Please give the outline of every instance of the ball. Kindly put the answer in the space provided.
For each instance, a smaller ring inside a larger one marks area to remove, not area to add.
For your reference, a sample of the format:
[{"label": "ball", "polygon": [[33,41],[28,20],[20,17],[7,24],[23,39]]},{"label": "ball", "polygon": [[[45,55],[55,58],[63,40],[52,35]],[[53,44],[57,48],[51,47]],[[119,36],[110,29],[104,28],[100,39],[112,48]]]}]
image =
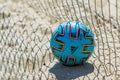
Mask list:
[{"label": "ball", "polygon": [[50,46],[53,54],[55,58],[59,60],[62,64],[70,66],[82,64],[84,64],[92,54],[92,53],[94,50],[95,43],[94,36],[93,32],[90,29],[90,28],[77,21],[72,21],[74,22],[65,22],[61,24],[53,31],[52,36],[50,40]]}]

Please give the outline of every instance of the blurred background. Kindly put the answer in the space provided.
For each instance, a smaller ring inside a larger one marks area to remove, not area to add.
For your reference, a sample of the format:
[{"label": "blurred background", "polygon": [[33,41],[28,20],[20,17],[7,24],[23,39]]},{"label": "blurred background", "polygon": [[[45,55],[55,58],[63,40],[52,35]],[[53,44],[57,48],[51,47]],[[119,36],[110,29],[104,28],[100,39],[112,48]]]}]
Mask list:
[{"label": "blurred background", "polygon": [[[119,80],[120,78],[120,4],[120,0],[28,0],[0,0],[0,80],[75,80],[108,80],[106,79],[113,80]],[[88,63],[82,66],[68,67],[66,67],[62,65],[55,59],[54,58],[50,49],[49,41],[52,34],[52,32],[57,26],[66,21],[79,21],[84,24],[91,28],[91,29],[95,35],[96,45],[95,51],[88,61]]]}]

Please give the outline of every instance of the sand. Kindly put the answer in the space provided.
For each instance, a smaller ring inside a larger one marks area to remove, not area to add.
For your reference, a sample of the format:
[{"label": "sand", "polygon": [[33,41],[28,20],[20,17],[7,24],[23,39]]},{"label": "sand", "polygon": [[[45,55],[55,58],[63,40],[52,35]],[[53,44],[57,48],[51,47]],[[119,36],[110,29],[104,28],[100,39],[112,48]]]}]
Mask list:
[{"label": "sand", "polygon": [[[49,0],[33,0],[35,1],[29,0],[30,1],[24,0],[19,1],[15,0],[0,0],[0,80],[55,80],[108,80],[119,80],[120,78],[120,43],[120,38],[119,25],[116,23],[120,23],[120,14],[117,21],[116,17],[116,13],[115,0],[110,0],[111,8],[110,7],[111,13],[111,23],[109,19],[108,0],[103,0],[103,9],[104,19],[102,16],[101,9],[100,0],[97,0],[96,4],[97,8],[97,12],[95,12],[94,2],[90,2],[91,11],[88,5],[88,1],[86,0],[83,6],[83,2],[82,0],[78,0],[79,6],[77,4],[77,0],[75,0],[71,2],[73,0],[63,1],[65,7],[63,9],[63,5],[61,2],[62,0],[55,1]],[[49,42],[52,32],[59,24],[65,21],[69,21],[78,20],[91,28],[95,35],[96,45],[95,51],[88,61],[87,63],[82,66],[69,67],[65,66],[64,66],[55,59],[53,57],[52,53],[50,49]],[[81,12],[80,12],[78,11],[79,7],[81,8]],[[92,11],[92,16],[93,22],[91,19],[91,13]],[[120,13],[120,9],[118,8],[118,13]],[[81,17],[80,13],[83,15]],[[75,5],[73,8],[73,4]],[[120,7],[119,3],[118,7]],[[87,13],[87,17],[86,19],[86,15]],[[65,4],[68,3],[70,4]]]}]

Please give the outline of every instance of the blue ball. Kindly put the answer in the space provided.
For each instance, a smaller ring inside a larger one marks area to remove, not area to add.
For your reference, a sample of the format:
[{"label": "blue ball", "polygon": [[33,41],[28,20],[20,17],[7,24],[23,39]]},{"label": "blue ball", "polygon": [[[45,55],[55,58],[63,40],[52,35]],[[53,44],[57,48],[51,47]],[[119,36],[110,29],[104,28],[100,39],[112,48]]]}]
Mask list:
[{"label": "blue ball", "polygon": [[65,22],[58,26],[54,31],[51,38],[50,42],[50,46],[53,54],[55,58],[59,60],[62,64],[70,66],[81,64],[84,64],[92,54],[92,53],[94,50],[95,43],[94,36],[94,35],[90,29],[86,26],[80,23],[80,22],[75,21],[73,22]]}]

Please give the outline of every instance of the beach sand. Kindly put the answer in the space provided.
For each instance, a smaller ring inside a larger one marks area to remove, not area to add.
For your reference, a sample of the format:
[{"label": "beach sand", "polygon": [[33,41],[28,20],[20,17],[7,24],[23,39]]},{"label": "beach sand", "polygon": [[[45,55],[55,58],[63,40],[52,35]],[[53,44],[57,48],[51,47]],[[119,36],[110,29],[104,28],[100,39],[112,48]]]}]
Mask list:
[{"label": "beach sand", "polygon": [[[76,1],[70,2],[73,0],[63,1],[64,5],[64,9],[63,7],[62,0],[55,1],[49,0],[33,0],[35,1],[29,0],[30,1],[24,0],[19,1],[15,0],[0,0],[0,80],[55,80],[108,80],[119,80],[120,78],[120,43],[120,34],[119,30],[120,30],[119,26],[120,22],[120,14],[118,14],[118,20],[116,17],[116,13],[115,0],[110,0],[108,4],[108,0],[103,0],[102,4],[103,10],[103,16],[101,12],[101,7],[100,0],[97,0],[96,4],[97,10],[97,12],[95,12],[95,4],[91,0],[90,4],[91,10],[88,5],[89,4],[87,0],[85,1],[83,6],[83,0]],[[65,21],[72,21],[74,20],[78,20],[91,28],[95,35],[96,45],[95,51],[86,64],[79,66],[70,67],[64,66],[55,59],[54,58],[50,49],[49,43],[50,37],[51,39],[52,32],[59,24]],[[110,2],[111,5],[110,10],[111,12],[109,17],[109,8],[108,6]],[[79,13],[79,7],[82,9]],[[118,8],[118,13],[120,13],[120,9]],[[77,3],[80,3],[78,7]],[[118,7],[120,7],[119,3]],[[92,14],[92,18],[91,20],[91,16]],[[81,12],[82,16],[80,14]]]}]

